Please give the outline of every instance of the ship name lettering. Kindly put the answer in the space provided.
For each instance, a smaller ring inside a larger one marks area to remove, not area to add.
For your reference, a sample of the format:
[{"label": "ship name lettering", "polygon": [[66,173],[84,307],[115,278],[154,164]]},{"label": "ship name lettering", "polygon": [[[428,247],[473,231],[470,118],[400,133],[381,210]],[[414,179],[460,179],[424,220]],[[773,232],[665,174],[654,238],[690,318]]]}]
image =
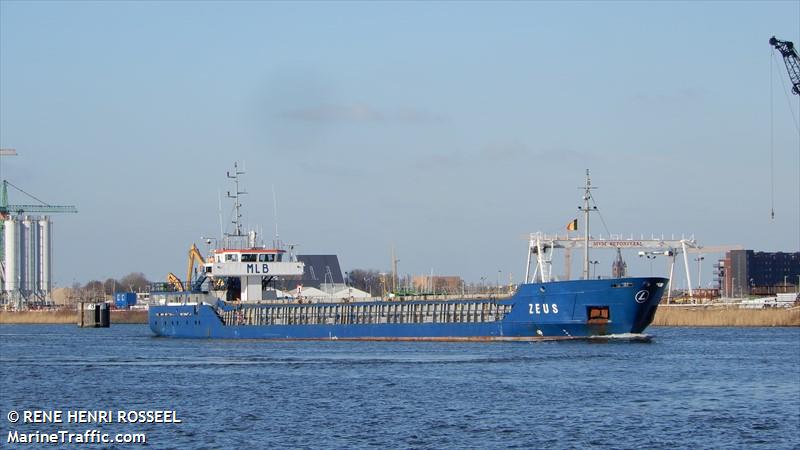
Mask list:
[{"label": "ship name lettering", "polygon": [[550,304],[531,303],[529,306],[529,315],[538,314],[536,315],[543,314],[551,314],[549,313],[558,314],[558,305],[554,303]]},{"label": "ship name lettering", "polygon": [[258,264],[247,264],[246,267],[246,273],[264,274],[268,273],[269,269],[268,268],[268,264],[264,263],[259,266]]}]

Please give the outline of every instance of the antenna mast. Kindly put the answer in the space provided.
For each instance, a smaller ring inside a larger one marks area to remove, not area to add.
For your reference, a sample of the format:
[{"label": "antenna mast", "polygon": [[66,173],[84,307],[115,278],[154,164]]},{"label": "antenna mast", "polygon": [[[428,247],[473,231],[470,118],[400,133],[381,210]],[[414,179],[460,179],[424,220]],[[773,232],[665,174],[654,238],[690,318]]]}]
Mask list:
[{"label": "antenna mast", "polygon": [[234,225],[234,233],[226,234],[227,237],[243,237],[241,226],[241,214],[240,209],[242,205],[239,200],[239,196],[247,193],[247,192],[239,190],[239,175],[246,173],[243,171],[239,171],[237,163],[235,161],[234,166],[233,176],[230,172],[226,172],[227,177],[234,180],[235,188],[235,192],[233,196],[229,190],[226,197],[234,199],[234,216],[232,222]]},{"label": "antenna mast", "polygon": [[591,186],[591,182],[589,169],[586,169],[586,177],[585,186],[578,189],[583,189],[584,193],[583,197],[584,203],[583,207],[579,207],[578,209],[584,212],[584,250],[583,273],[583,279],[589,279],[589,211],[597,211],[597,207],[589,207],[589,201],[591,198],[591,190],[596,188]]}]

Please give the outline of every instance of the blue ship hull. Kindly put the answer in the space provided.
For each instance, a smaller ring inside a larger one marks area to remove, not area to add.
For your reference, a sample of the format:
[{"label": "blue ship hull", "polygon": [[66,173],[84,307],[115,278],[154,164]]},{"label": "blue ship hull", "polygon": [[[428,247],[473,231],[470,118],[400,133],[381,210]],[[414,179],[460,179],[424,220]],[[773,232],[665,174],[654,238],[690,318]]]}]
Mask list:
[{"label": "blue ship hull", "polygon": [[[441,340],[445,341],[538,340],[569,339],[642,332],[652,321],[668,280],[664,278],[649,277],[602,280],[580,280],[522,284],[513,296],[501,299],[401,300],[320,304],[237,304],[218,301],[216,305],[187,303],[151,306],[149,310],[149,326],[157,336],[197,338],[300,340],[304,339],[383,340]],[[365,312],[386,309],[405,312],[368,316]],[[344,306],[343,314],[321,316],[327,309]],[[492,308],[493,314],[483,314],[488,304]],[[281,320],[266,323],[276,316]]]}]

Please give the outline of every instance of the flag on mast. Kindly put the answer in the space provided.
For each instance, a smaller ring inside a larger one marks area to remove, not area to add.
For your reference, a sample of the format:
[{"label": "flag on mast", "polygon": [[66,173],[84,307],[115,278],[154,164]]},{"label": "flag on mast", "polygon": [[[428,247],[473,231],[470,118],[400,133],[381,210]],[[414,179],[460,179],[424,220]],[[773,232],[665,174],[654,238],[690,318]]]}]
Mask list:
[{"label": "flag on mast", "polygon": [[567,231],[577,231],[578,229],[578,219],[575,219],[568,223],[567,228],[566,226]]}]

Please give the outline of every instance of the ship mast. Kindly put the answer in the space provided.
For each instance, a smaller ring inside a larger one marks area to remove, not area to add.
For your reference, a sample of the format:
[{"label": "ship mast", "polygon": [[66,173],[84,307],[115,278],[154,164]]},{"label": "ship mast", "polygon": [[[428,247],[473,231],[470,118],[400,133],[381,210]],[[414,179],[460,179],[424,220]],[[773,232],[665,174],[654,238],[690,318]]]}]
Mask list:
[{"label": "ship mast", "polygon": [[226,233],[226,237],[231,238],[241,238],[245,236],[242,232],[241,223],[241,218],[242,216],[240,211],[241,205],[239,198],[240,195],[248,193],[244,191],[240,191],[239,184],[239,175],[246,173],[243,171],[239,171],[238,165],[235,161],[233,175],[230,171],[226,173],[227,177],[234,180],[235,188],[233,196],[229,190],[226,197],[234,199],[234,217],[232,221],[234,228],[234,233]]},{"label": "ship mast", "polygon": [[589,279],[589,211],[597,211],[597,207],[589,207],[589,201],[591,198],[591,190],[596,188],[591,186],[591,181],[589,171],[589,169],[586,169],[586,177],[585,186],[578,189],[583,189],[584,193],[583,197],[584,203],[583,207],[579,207],[579,210],[584,211],[584,250],[583,273],[583,279]]}]

